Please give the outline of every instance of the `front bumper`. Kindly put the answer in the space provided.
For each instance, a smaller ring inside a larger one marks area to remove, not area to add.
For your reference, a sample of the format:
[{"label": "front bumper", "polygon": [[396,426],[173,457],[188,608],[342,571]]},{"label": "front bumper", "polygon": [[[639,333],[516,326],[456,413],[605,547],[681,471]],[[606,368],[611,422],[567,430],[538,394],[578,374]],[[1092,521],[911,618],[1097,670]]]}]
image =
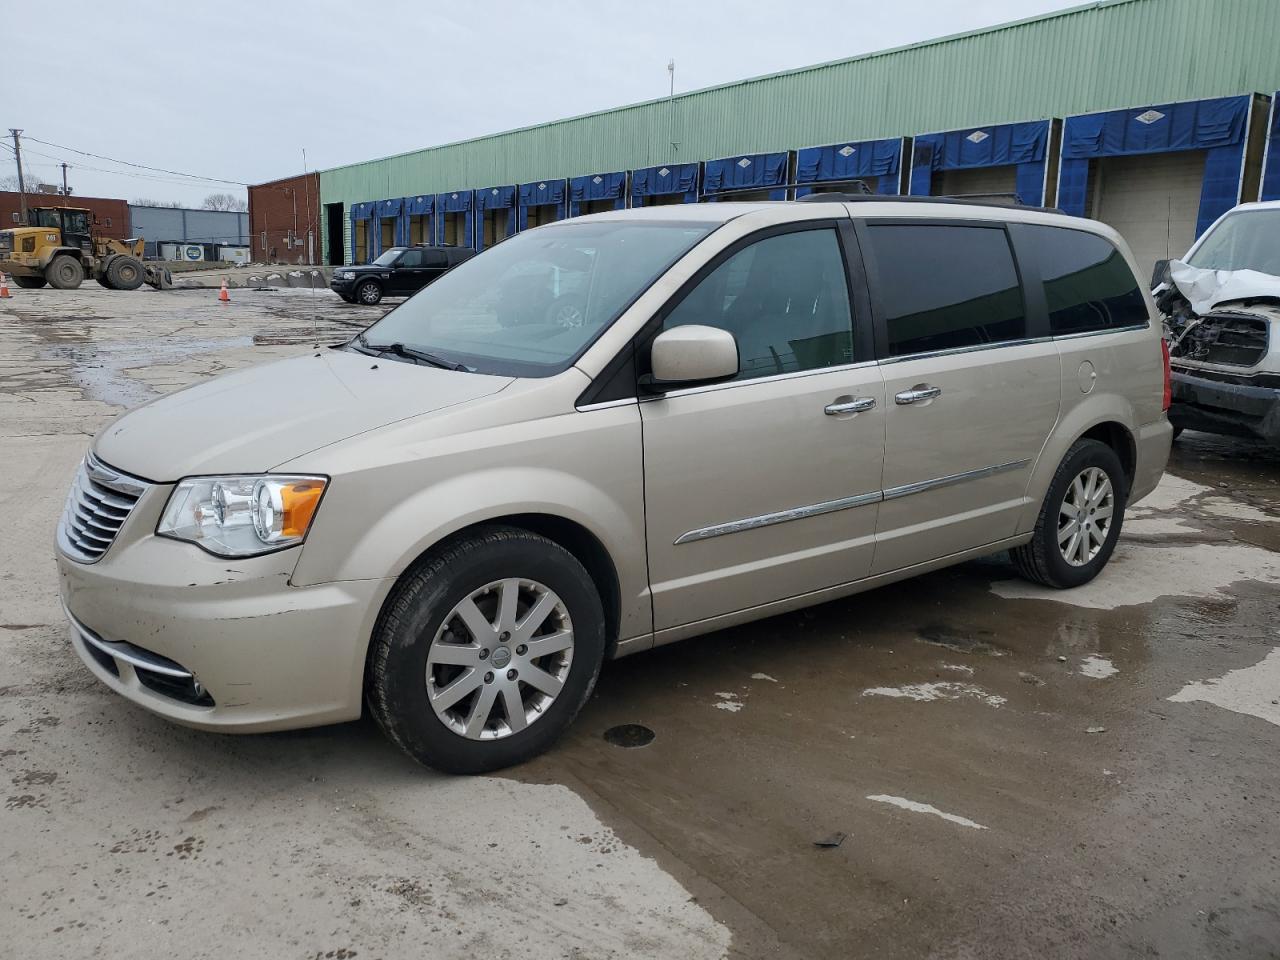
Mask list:
[{"label": "front bumper", "polygon": [[335,292],[341,294],[348,294],[352,292],[356,283],[355,279],[340,279],[335,277],[330,280],[330,288]]},{"label": "front bumper", "polygon": [[1270,387],[1251,386],[1221,381],[1174,370],[1172,374],[1172,406],[1169,412],[1169,419],[1176,427],[1234,436],[1252,437],[1280,444],[1280,390]]},{"label": "front bumper", "polygon": [[365,655],[374,620],[390,583],[383,580],[350,581],[297,588],[288,583],[299,549],[246,560],[228,560],[210,556],[194,546],[151,535],[128,536],[139,517],[132,517],[103,559],[87,565],[58,552],[60,593],[70,620],[71,643],[89,669],[117,693],[161,716],[200,729],[243,733],[303,727],[355,719],[360,715]]}]

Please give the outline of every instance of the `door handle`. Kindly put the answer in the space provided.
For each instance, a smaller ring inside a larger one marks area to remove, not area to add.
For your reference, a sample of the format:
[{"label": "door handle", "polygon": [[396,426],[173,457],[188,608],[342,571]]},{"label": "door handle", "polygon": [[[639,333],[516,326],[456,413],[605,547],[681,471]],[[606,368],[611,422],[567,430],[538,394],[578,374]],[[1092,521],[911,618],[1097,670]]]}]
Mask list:
[{"label": "door handle", "polygon": [[874,397],[861,397],[848,400],[839,400],[825,406],[824,413],[829,416],[863,412],[873,409],[877,405]]},{"label": "door handle", "polygon": [[895,403],[899,405],[908,405],[934,399],[942,394],[942,388],[925,384],[895,394]]}]

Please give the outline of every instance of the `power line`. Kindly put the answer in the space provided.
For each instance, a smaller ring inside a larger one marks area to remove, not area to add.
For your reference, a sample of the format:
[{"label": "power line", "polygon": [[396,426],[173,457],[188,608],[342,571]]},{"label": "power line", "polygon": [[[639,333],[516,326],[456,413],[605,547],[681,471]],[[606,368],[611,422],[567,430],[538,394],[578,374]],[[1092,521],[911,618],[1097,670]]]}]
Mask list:
[{"label": "power line", "polygon": [[201,181],[248,187],[248,183],[218,178],[211,178],[163,168],[158,168],[97,154],[42,140],[26,135],[27,140],[55,148],[105,161],[159,173]]},{"label": "power line", "polygon": [[[194,186],[198,184],[189,179],[179,179],[140,173],[132,173],[125,171],[113,170],[80,164],[73,164],[74,169],[81,171],[88,171],[132,179],[142,180],[190,186]],[[43,163],[36,164],[30,163],[26,166],[52,168],[63,162],[63,158],[40,151],[34,150],[28,147],[25,153],[55,161],[53,164]],[[0,143],[12,156],[13,148],[7,144]],[[211,181],[218,183],[235,183],[231,181]]]}]

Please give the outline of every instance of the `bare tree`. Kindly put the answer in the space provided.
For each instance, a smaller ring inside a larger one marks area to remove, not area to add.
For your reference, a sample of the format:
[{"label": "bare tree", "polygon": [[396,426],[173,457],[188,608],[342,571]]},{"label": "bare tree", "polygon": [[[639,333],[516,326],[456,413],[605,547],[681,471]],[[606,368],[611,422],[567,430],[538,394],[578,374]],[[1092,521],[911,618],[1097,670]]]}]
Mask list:
[{"label": "bare tree", "polygon": [[19,180],[15,173],[10,175],[0,176],[0,190],[10,192],[18,192],[19,188]]},{"label": "bare tree", "polygon": [[207,196],[202,203],[202,208],[209,210],[243,212],[247,210],[247,203],[245,199],[229,193],[214,193]]},{"label": "bare tree", "polygon": [[179,201],[164,201],[145,198],[139,198],[131,201],[131,205],[142,207],[179,208],[183,206]]}]

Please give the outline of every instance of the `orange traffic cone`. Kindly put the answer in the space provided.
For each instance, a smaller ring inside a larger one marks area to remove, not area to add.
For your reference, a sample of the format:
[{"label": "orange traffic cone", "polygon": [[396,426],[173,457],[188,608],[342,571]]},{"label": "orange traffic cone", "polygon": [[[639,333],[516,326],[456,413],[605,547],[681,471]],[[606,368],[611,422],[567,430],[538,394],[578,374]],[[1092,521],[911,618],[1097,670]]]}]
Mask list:
[{"label": "orange traffic cone", "polygon": [[223,278],[221,285],[220,291],[218,296],[218,300],[223,303],[228,303],[230,300],[226,278]]},{"label": "orange traffic cone", "polygon": [[6,278],[3,272],[0,272],[0,299],[7,299],[11,297]]}]

